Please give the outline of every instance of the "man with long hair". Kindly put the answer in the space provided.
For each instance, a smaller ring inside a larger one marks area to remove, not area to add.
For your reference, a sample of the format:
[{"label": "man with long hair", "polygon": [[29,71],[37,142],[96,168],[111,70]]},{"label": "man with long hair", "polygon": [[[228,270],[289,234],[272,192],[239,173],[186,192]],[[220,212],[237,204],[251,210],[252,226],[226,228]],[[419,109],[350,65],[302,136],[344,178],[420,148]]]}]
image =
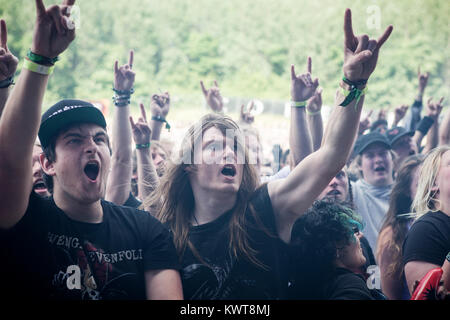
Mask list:
[{"label": "man with long hair", "polygon": [[[155,215],[171,229],[183,268],[181,273],[185,299],[274,299],[283,298],[287,284],[283,261],[285,253],[281,249],[282,241],[289,242],[292,227],[297,218],[305,212],[330,181],[345,165],[356,135],[363,102],[365,85],[376,66],[379,50],[392,31],[391,25],[378,40],[369,40],[368,35],[354,36],[352,27],[351,10],[346,10],[344,28],[345,33],[344,78],[341,84],[344,93],[338,92],[336,106],[324,134],[322,146],[299,163],[287,178],[269,182],[258,188],[258,179],[253,166],[249,164],[247,150],[241,146],[243,140],[238,125],[228,117],[220,115],[208,115],[190,128],[182,146],[181,156],[175,163],[169,164],[157,190],[143,204]],[[308,73],[298,77],[301,92],[292,103],[293,111],[304,112],[306,101],[314,94],[317,84]]]}]

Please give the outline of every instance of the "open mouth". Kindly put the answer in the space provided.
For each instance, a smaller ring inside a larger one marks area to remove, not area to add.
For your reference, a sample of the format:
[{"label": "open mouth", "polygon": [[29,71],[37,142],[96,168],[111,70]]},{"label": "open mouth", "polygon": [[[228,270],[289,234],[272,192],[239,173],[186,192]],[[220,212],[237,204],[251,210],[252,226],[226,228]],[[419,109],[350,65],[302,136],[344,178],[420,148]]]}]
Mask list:
[{"label": "open mouth", "polygon": [[375,168],[375,172],[385,172],[386,169],[384,168],[386,167],[380,166]]},{"label": "open mouth", "polygon": [[84,169],[84,172],[88,178],[92,181],[96,181],[97,178],[99,173],[99,164],[96,162],[92,161],[87,163]]},{"label": "open mouth", "polygon": [[415,155],[415,151],[414,150],[410,150],[409,155]]},{"label": "open mouth", "polygon": [[42,179],[38,179],[33,185],[33,190],[38,193],[45,192],[47,191],[47,188],[45,184]]},{"label": "open mouth", "polygon": [[222,170],[221,173],[226,176],[233,177],[236,175],[236,167],[233,165],[225,165]]},{"label": "open mouth", "polygon": [[341,195],[341,192],[335,189],[330,191],[327,193],[327,196],[332,196]]}]

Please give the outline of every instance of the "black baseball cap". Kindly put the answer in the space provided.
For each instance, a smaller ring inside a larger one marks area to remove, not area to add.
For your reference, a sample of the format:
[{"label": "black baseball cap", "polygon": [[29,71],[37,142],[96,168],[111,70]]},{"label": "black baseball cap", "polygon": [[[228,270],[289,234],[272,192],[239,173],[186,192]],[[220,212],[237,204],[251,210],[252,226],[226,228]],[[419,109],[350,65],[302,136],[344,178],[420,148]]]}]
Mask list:
[{"label": "black baseball cap", "polygon": [[414,131],[408,131],[403,127],[397,126],[385,132],[387,138],[389,139],[391,145],[393,145],[401,138],[407,135],[412,136],[414,135]]},{"label": "black baseball cap", "polygon": [[38,134],[39,139],[43,148],[47,147],[50,143],[52,139],[60,130],[69,126],[75,123],[94,123],[106,129],[106,121],[101,111],[92,104],[87,101],[67,99],[58,102],[47,110],[41,117],[41,122]]},{"label": "black baseball cap", "polygon": [[362,154],[362,153],[366,148],[375,143],[380,143],[384,145],[387,149],[391,149],[391,145],[387,137],[384,135],[376,131],[360,136],[359,136],[355,144],[354,149],[354,155]]}]

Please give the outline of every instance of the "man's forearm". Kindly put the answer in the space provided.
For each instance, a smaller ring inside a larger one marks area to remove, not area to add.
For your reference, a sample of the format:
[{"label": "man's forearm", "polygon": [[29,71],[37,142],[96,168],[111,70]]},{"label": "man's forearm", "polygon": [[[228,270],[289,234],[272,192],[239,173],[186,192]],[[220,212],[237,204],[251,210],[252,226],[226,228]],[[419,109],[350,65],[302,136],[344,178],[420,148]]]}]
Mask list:
[{"label": "man's forearm", "polygon": [[312,143],[307,121],[306,116],[305,108],[298,108],[292,107],[291,110],[290,140],[290,149],[292,153],[295,166],[302,160],[312,152]]},{"label": "man's forearm", "polygon": [[308,115],[307,120],[308,122],[311,135],[313,148],[313,151],[316,151],[320,148],[323,136],[323,122],[321,113],[320,113],[312,115]]},{"label": "man's forearm", "polygon": [[154,166],[149,149],[145,148],[145,149],[136,149],[137,162],[138,184],[138,196],[142,201],[154,191],[159,183],[159,179]]},{"label": "man's forearm", "polygon": [[22,168],[25,166],[30,167],[32,151],[39,127],[43,100],[48,81],[49,76],[35,73],[23,68],[14,89],[6,103],[3,113],[0,119],[0,159],[2,165],[7,164],[14,167]]},{"label": "man's forearm", "polygon": [[351,102],[347,107],[335,106],[325,130],[322,146],[328,150],[327,157],[330,161],[330,168],[336,167],[336,170],[340,170],[345,164],[349,155],[350,155],[358,129],[361,112],[364,101],[364,94],[359,100],[357,108],[356,106],[356,99]]}]

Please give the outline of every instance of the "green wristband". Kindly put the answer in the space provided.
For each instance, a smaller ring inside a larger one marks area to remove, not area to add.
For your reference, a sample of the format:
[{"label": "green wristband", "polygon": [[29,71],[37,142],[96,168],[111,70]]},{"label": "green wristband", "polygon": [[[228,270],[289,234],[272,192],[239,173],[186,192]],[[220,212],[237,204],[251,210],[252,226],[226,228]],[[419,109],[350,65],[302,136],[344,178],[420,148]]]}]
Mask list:
[{"label": "green wristband", "polygon": [[150,148],[151,143],[147,143],[143,144],[136,144],[136,149],[146,149]]}]

